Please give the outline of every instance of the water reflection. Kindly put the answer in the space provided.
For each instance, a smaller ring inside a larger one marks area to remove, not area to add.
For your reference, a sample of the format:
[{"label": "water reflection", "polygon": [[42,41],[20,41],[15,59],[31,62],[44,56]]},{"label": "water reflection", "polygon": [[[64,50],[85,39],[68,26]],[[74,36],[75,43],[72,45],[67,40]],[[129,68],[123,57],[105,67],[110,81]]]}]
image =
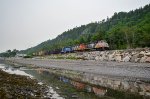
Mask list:
[{"label": "water reflection", "polygon": [[[29,73],[26,72],[29,70],[30,70],[30,71],[34,69],[26,69],[28,68],[24,69],[24,71],[18,68],[13,68],[12,66],[3,64],[0,64],[0,69],[10,74],[13,74],[27,76],[32,78],[36,78],[36,77]],[[51,86],[46,86],[49,88],[47,94],[46,98],[48,95],[50,98],[57,99],[62,99],[64,98],[60,97],[60,95],[55,91],[54,90]],[[42,82],[37,83],[41,85],[45,83]]]},{"label": "water reflection", "polygon": [[34,71],[32,70],[25,71],[28,73],[34,75],[34,77],[36,77],[39,81],[43,82],[49,86],[51,86],[58,94],[66,99],[99,99],[99,97],[98,97],[92,93],[81,89],[76,88],[70,83],[68,82],[70,82],[69,79],[65,78],[67,79],[64,78],[64,80],[63,78],[64,82],[59,79],[62,78],[49,72],[41,69],[38,69]]},{"label": "water reflection", "polygon": [[91,85],[69,79],[63,76],[59,76],[51,73],[46,70],[42,69],[37,69],[29,68],[25,67],[15,68],[14,67],[10,65],[0,64],[0,69],[11,74],[23,75],[28,76],[34,78],[36,78],[39,82],[40,85],[45,84],[47,85],[49,89],[47,93],[49,94],[52,99],[147,99],[149,98],[144,98],[141,96],[137,96],[132,94],[120,92],[111,89],[105,88],[101,88],[103,87]]}]

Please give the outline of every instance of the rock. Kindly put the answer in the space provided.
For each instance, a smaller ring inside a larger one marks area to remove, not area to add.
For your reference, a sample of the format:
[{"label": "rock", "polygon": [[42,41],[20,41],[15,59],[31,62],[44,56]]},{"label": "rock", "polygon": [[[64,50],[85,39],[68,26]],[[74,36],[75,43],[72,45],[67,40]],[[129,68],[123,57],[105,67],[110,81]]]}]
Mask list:
[{"label": "rock", "polygon": [[121,83],[123,87],[123,89],[128,90],[130,87],[128,82],[123,82]]},{"label": "rock", "polygon": [[97,56],[96,55],[95,60],[99,60],[99,56]]},{"label": "rock", "polygon": [[103,60],[108,61],[108,56],[106,55],[101,56],[103,57]]},{"label": "rock", "polygon": [[117,56],[115,58],[116,61],[121,62],[122,61],[121,56],[116,54]]},{"label": "rock", "polygon": [[127,56],[123,58],[124,63],[125,62],[129,62],[130,61],[130,57],[128,56]]},{"label": "rock", "polygon": [[136,62],[140,62],[140,58],[136,58],[135,61]]},{"label": "rock", "polygon": [[146,94],[145,92],[146,96],[150,96],[150,92],[146,92]]},{"label": "rock", "polygon": [[132,56],[130,60],[131,62],[135,62],[135,61],[138,57],[138,55],[136,54]]},{"label": "rock", "polygon": [[101,96],[105,95],[106,91],[106,90],[94,87],[93,88],[93,92],[97,95]]},{"label": "rock", "polygon": [[138,56],[138,58],[141,58],[145,56],[145,52],[143,51],[141,51]]},{"label": "rock", "polygon": [[130,55],[136,55],[138,53],[134,51],[130,53],[132,54]]},{"label": "rock", "polygon": [[104,60],[104,57],[99,57],[99,60],[102,61]]},{"label": "rock", "polygon": [[115,89],[119,89],[119,87],[121,83],[120,81],[114,81],[113,89],[114,88]]},{"label": "rock", "polygon": [[138,92],[138,88],[134,87],[131,87],[130,91],[133,92],[137,93]]},{"label": "rock", "polygon": [[145,92],[139,92],[140,95],[145,95]]},{"label": "rock", "polygon": [[146,52],[142,51],[138,54],[143,55],[145,55],[145,53]]},{"label": "rock", "polygon": [[150,57],[150,52],[144,54],[149,57]]},{"label": "rock", "polygon": [[108,55],[108,60],[111,61],[115,61],[114,55],[113,54],[109,54],[111,55]]},{"label": "rock", "polygon": [[150,63],[150,57],[146,58],[145,62],[146,62]]},{"label": "rock", "polygon": [[142,63],[144,63],[146,61],[147,57],[148,56],[145,56],[141,58],[140,61]]}]

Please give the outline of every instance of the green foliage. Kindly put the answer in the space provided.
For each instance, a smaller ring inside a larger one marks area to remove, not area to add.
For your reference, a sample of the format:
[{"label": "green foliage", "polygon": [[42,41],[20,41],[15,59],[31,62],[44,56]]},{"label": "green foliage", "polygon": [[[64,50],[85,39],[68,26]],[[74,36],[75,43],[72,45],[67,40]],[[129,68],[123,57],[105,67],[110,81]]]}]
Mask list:
[{"label": "green foliage", "polygon": [[12,50],[7,50],[6,52],[2,53],[0,53],[0,57],[14,57],[18,51],[19,50],[13,49],[15,50],[10,51]]},{"label": "green foliage", "polygon": [[127,13],[128,12],[124,12],[114,13],[114,15],[110,18],[108,18],[98,22],[92,23],[85,25],[81,25],[80,27],[76,27],[67,31],[64,32],[60,35],[59,35],[54,39],[46,41],[32,48],[26,49],[28,50],[20,51],[23,53],[30,54],[34,52],[38,52],[39,51],[44,50],[44,51],[57,49],[61,48],[65,46],[71,46],[82,43],[87,43],[104,39],[109,43],[110,47],[110,49],[122,49],[140,47],[150,47],[150,4],[149,4],[145,6],[145,7],[137,9],[133,11],[133,10]]},{"label": "green foliage", "polygon": [[28,56],[24,56],[23,58],[34,58],[30,55],[26,55]]}]

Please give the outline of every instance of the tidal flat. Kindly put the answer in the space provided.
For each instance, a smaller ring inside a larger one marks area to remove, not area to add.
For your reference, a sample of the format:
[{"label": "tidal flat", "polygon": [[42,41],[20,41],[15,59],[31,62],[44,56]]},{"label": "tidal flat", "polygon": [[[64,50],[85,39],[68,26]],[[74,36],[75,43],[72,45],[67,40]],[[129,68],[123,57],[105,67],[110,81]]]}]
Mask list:
[{"label": "tidal flat", "polygon": [[24,98],[29,99],[37,98],[36,99],[46,98],[48,88],[46,87],[48,86],[38,84],[37,80],[33,79],[30,78],[30,77],[13,74],[10,74],[1,70],[0,71],[0,99],[26,99]]}]

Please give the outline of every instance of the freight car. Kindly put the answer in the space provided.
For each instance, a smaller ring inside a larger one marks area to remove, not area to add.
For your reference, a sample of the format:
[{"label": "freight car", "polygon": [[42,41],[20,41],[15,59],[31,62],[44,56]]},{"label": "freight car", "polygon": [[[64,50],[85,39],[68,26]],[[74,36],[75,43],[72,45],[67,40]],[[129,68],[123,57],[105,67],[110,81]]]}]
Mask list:
[{"label": "freight car", "polygon": [[[78,52],[91,51],[99,51],[108,50],[109,49],[109,45],[108,44],[105,40],[101,40],[101,41],[89,43],[90,44],[84,44],[84,43],[74,46],[70,47],[72,46],[66,47],[61,48],[63,49],[55,49],[52,51],[45,51],[45,55],[55,54],[66,53]],[[39,52],[38,54],[40,55]]]}]

